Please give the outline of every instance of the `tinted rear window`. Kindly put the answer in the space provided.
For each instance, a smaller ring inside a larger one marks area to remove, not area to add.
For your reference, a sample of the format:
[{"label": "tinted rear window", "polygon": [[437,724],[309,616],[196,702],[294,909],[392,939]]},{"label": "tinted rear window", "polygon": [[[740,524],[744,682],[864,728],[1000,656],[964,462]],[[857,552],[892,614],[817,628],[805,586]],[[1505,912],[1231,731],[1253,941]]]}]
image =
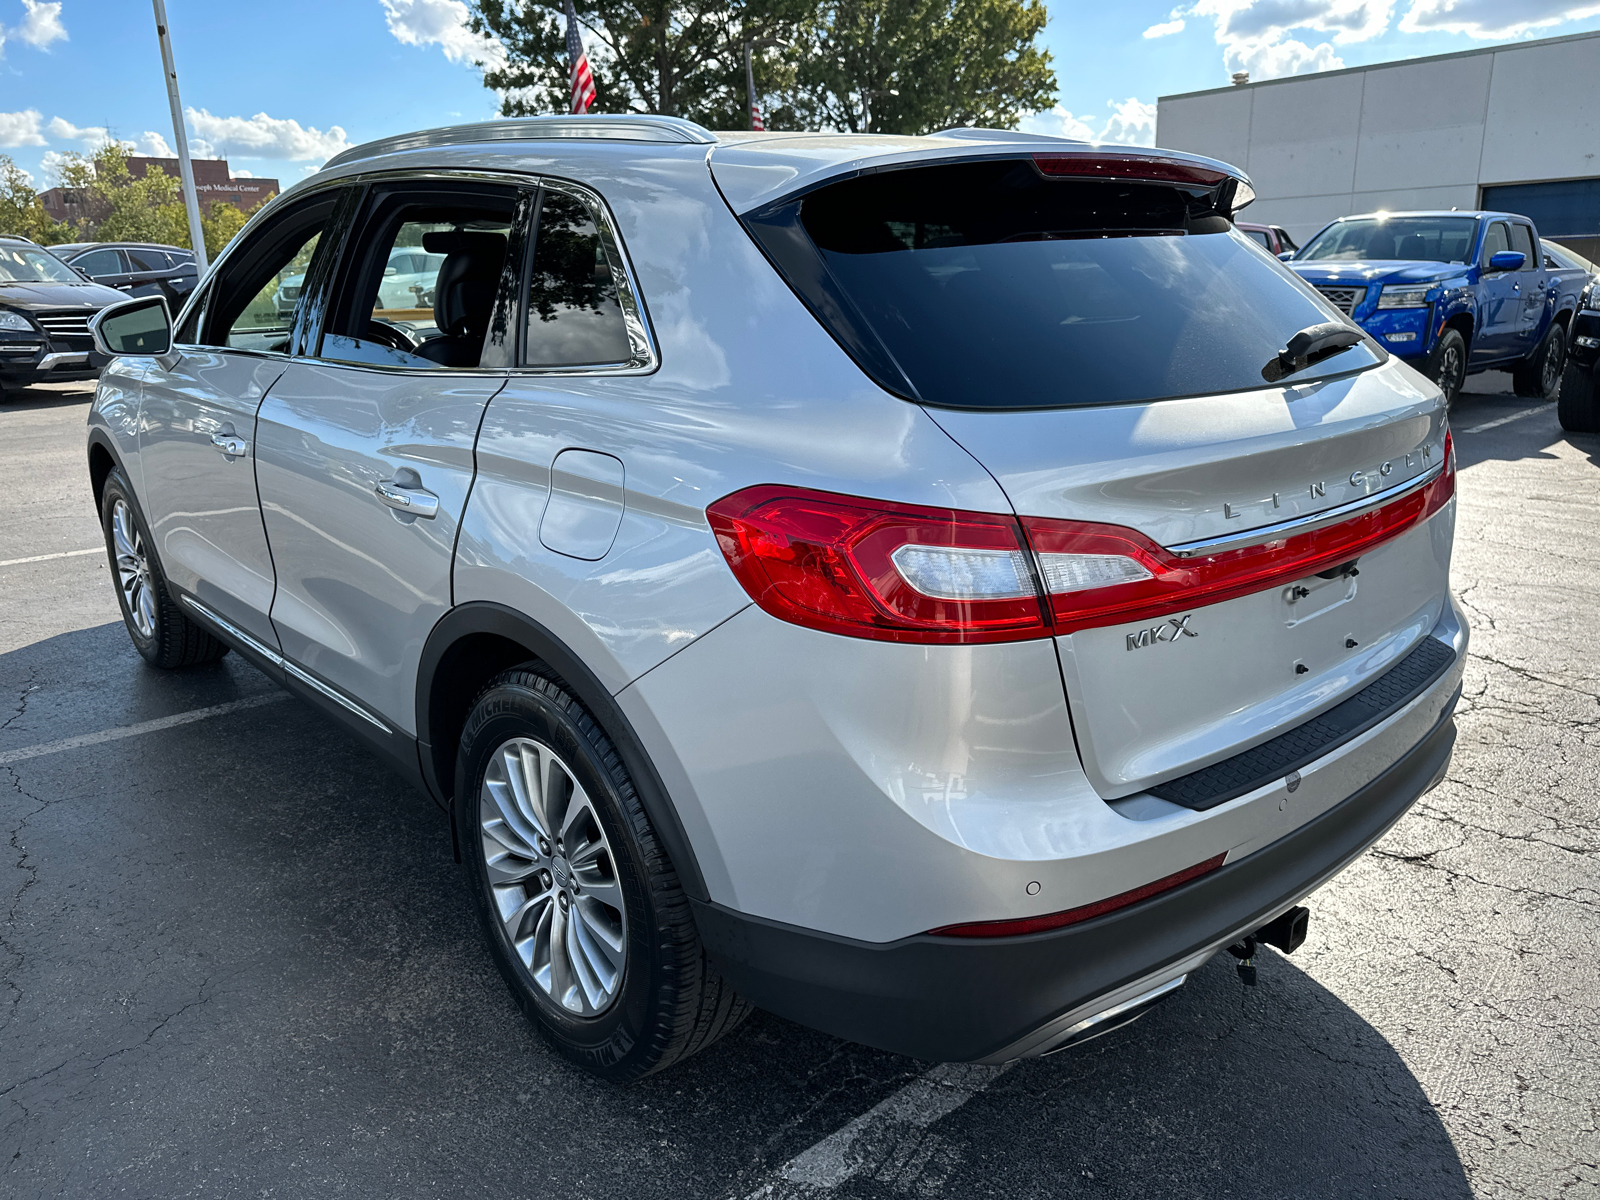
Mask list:
[{"label": "tinted rear window", "polygon": [[[792,215],[821,262],[811,273],[778,231],[783,212],[752,214],[750,226],[816,313],[879,382],[897,370],[924,403],[958,408],[1054,408],[1149,400],[1264,387],[1263,368],[1298,330],[1341,317],[1258,245],[1234,230],[1208,189],[1041,176],[1028,159],[890,170],[831,185],[804,197]],[[1383,357],[1364,343],[1291,376],[1296,382],[1371,366]]]}]

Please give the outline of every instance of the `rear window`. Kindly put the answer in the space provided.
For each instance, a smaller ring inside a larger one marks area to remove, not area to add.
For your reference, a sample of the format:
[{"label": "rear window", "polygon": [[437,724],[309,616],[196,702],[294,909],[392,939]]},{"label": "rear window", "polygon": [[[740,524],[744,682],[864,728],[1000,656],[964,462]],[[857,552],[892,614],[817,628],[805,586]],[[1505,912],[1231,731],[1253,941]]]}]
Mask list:
[{"label": "rear window", "polygon": [[[936,406],[960,408],[1054,408],[1131,402],[1263,387],[1263,370],[1296,331],[1342,317],[1257,245],[1232,228],[1213,188],[1043,177],[1030,160],[1012,159],[892,170],[856,177],[745,217],[749,227],[824,324],[883,386]],[[1384,355],[1365,342],[1288,377],[1296,382],[1347,372],[1379,363]]]}]

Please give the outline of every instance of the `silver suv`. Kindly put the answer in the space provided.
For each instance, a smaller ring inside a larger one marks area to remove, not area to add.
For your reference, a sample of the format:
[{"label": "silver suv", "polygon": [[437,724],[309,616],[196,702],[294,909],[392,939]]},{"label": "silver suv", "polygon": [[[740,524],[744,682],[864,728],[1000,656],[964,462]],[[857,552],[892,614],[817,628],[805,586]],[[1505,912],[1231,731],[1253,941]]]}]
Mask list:
[{"label": "silver suv", "polygon": [[[564,1053],[602,1076],[632,1078],[695,1053],[758,1005],[836,1035],[920,1058],[995,1062],[1050,1052],[1133,1018],[1223,948],[1294,947],[1305,928],[1298,902],[1374,842],[1446,770],[1468,631],[1448,591],[1455,471],[1442,397],[1231,224],[1252,193],[1235,168],[1198,157],[966,129],[920,138],[714,133],[669,118],[501,121],[395,138],[349,151],[266,207],[219,260],[174,325],[160,300],[129,301],[96,322],[108,368],[89,419],[89,464],[133,644],[156,667],[184,667],[234,650],[357,734],[447,811],[497,963],[529,1018]],[[397,246],[443,257],[428,314],[383,319],[383,272]],[[286,270],[306,276],[288,319],[272,299]]]}]

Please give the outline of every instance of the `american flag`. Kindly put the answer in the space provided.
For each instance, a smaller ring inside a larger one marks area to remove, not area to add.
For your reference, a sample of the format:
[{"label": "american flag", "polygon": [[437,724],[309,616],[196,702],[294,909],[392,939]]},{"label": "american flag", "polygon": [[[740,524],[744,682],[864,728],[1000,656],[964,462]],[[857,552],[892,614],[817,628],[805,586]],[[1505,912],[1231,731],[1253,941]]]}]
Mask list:
[{"label": "american flag", "polygon": [[596,98],[596,91],[591,70],[584,49],[572,0],[566,0],[565,10],[567,23],[566,32],[566,42],[569,65],[571,112],[577,114],[585,114]]}]

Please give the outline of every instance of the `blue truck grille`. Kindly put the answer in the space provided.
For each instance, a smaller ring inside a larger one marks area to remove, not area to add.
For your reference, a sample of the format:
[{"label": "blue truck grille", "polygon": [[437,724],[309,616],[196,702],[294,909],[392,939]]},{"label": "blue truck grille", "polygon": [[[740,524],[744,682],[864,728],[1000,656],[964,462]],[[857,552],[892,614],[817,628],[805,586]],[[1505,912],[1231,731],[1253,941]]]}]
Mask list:
[{"label": "blue truck grille", "polygon": [[1361,302],[1367,292],[1365,287],[1319,286],[1317,290],[1345,315],[1350,315]]}]

